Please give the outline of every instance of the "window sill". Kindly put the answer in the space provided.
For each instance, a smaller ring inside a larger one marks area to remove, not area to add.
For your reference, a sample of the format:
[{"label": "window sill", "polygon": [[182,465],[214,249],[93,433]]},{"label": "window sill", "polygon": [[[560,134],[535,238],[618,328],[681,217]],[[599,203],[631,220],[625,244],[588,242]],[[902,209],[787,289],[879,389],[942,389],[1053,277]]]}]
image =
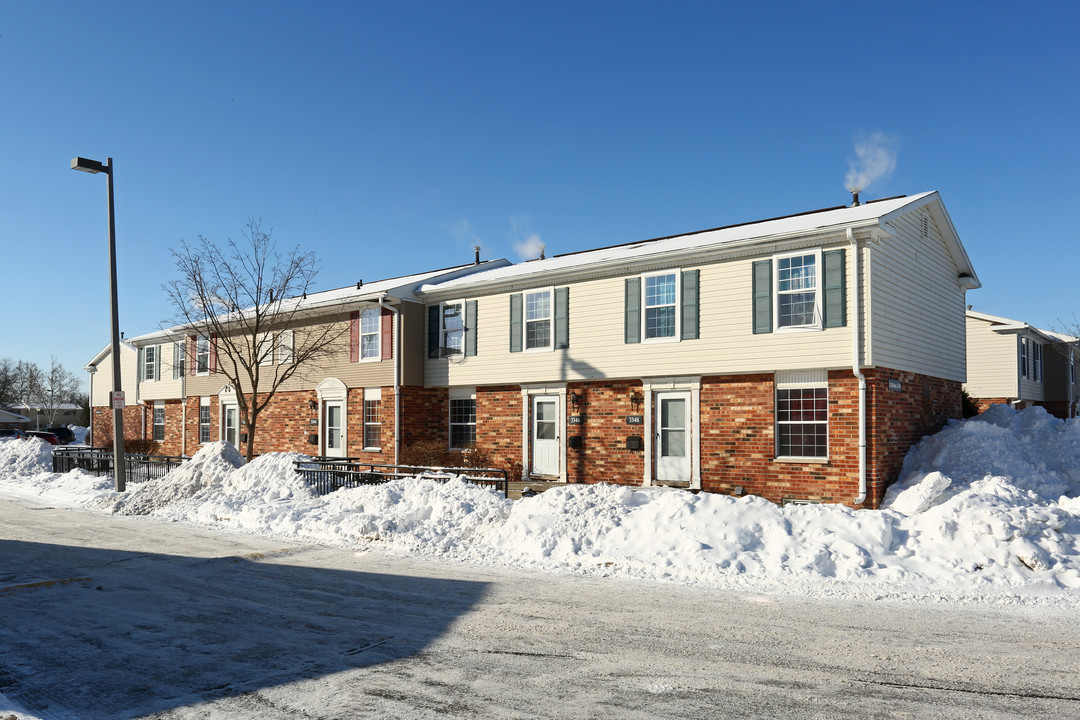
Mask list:
[{"label": "window sill", "polygon": [[773,458],[773,462],[784,463],[817,464],[827,464],[831,461],[828,457],[812,457],[790,456],[777,456]]},{"label": "window sill", "polygon": [[363,449],[362,447],[362,452],[377,452],[381,453],[381,447],[364,447]]},{"label": "window sill", "polygon": [[813,325],[811,326],[801,326],[777,327],[774,332],[779,334],[792,333],[798,333],[819,332],[824,330],[824,327],[820,325]]}]

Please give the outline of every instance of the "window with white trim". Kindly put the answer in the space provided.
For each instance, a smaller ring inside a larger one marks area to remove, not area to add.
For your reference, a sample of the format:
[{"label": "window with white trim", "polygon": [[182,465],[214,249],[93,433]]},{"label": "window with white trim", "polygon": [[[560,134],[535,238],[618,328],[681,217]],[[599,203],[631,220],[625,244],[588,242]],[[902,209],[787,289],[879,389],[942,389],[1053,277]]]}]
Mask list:
[{"label": "window with white trim", "polygon": [[360,316],[360,360],[376,360],[380,358],[380,308],[375,307],[366,309]]},{"label": "window with white trim", "polygon": [[381,446],[381,388],[365,389],[363,404],[363,444],[365,450],[378,450]]},{"label": "window with white trim", "polygon": [[679,274],[674,272],[660,274],[646,275],[643,279],[643,337],[646,340],[678,338]]},{"label": "window with white trim", "polygon": [[1032,353],[1032,381],[1041,382],[1043,378],[1043,347],[1041,343],[1032,341],[1031,345]]},{"label": "window with white trim", "polygon": [[210,338],[206,335],[199,335],[196,340],[196,375],[208,375],[210,363]]},{"label": "window with white trim", "polygon": [[185,366],[185,343],[181,341],[173,343],[173,352],[172,375],[174,380],[182,378],[184,374]]},{"label": "window with white trim", "polygon": [[441,355],[458,355],[464,353],[464,303],[459,301],[446,303],[440,306],[440,321]]},{"label": "window with white trim", "polygon": [[158,346],[147,346],[143,348],[144,365],[143,374],[143,380],[148,381],[154,381],[159,379],[159,367]]},{"label": "window with white trim", "polygon": [[294,330],[287,330],[279,333],[277,337],[276,350],[276,358],[278,364],[288,364],[292,362],[293,358]]},{"label": "window with white trim", "polygon": [[775,266],[774,294],[775,298],[775,325],[778,329],[787,328],[819,328],[821,324],[821,297],[819,281],[820,251],[774,256]]},{"label": "window with white trim", "polygon": [[155,401],[153,408],[153,440],[159,442],[164,441],[165,437],[165,406],[163,401]]},{"label": "window with white trim", "polygon": [[823,459],[828,457],[828,393],[827,374],[823,371],[777,373],[775,395],[776,453],[778,457]]},{"label": "window with white trim", "polygon": [[451,449],[463,449],[474,445],[476,440],[476,401],[474,397],[450,398],[449,416],[450,444]]},{"label": "window with white trim", "polygon": [[552,295],[551,290],[535,291],[524,294],[525,313],[523,327],[525,349],[543,349],[550,348],[552,343]]},{"label": "window with white trim", "polygon": [[199,440],[200,444],[210,443],[211,439],[211,398],[207,396],[200,397],[199,416]]}]

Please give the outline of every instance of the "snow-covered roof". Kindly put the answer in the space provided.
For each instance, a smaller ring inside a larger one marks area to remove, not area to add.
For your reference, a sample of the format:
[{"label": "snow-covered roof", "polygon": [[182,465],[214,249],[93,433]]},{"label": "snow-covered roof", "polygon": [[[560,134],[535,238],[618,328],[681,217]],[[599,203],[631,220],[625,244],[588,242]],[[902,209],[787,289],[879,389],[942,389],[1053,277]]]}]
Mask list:
[{"label": "snow-covered roof", "polygon": [[1049,342],[1075,342],[1079,339],[1068,335],[1040,329],[1022,321],[1006,318],[968,309],[966,313],[967,317],[984,321],[991,324],[991,330],[1000,334],[1017,334],[1025,331],[1039,336]]},{"label": "snow-covered roof", "polygon": [[950,250],[960,275],[968,277],[968,287],[979,287],[979,281],[937,192],[927,192],[921,194],[868,202],[857,206],[838,207],[794,215],[566,254],[498,268],[464,277],[422,285],[418,291],[419,295],[442,294],[465,288],[495,287],[525,281],[542,281],[551,276],[564,277],[575,272],[595,272],[607,267],[617,268],[646,263],[661,258],[672,260],[685,256],[734,251],[757,244],[779,242],[800,237],[833,234],[848,229],[883,227],[898,217],[924,206],[929,206]]},{"label": "snow-covered roof", "polygon": [[[110,355],[112,347],[111,342],[103,347],[94,357],[94,358],[83,367],[86,370],[96,369],[96,366],[106,357]],[[138,350],[126,339],[120,340],[121,349],[127,349],[134,353]]]},{"label": "snow-covered roof", "polygon": [[15,413],[4,409],[0,409],[0,422],[9,423],[29,423],[32,419],[21,414]]},{"label": "snow-covered roof", "polygon": [[[285,299],[278,304],[277,313],[307,312],[329,307],[346,306],[364,302],[376,301],[382,298],[402,300],[416,300],[414,291],[424,283],[440,278],[453,278],[511,264],[507,259],[497,259],[418,273],[366,283],[362,282],[342,288],[310,293],[297,297]],[[132,343],[143,343],[154,340],[172,338],[189,326],[182,324],[177,326],[131,338]]]}]

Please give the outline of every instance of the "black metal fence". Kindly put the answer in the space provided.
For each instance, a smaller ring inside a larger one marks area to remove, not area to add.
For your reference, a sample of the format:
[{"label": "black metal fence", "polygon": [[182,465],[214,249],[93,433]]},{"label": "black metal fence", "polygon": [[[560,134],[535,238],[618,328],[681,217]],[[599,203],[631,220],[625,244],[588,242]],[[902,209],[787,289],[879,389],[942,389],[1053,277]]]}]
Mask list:
[{"label": "black metal fence", "polygon": [[306,461],[296,461],[296,468],[307,483],[318,493],[324,495],[339,489],[386,483],[396,478],[417,477],[443,482],[457,477],[469,483],[494,489],[508,496],[508,476],[505,470],[498,468],[463,468],[373,464],[354,458],[339,458],[317,457]]},{"label": "black metal fence", "polygon": [[[111,449],[101,448],[85,448],[59,447],[54,449],[53,458],[53,471],[60,473],[69,472],[77,468],[97,476],[112,476],[114,472],[113,453]],[[188,460],[188,457],[152,455],[125,453],[125,481],[129,483],[144,482],[162,477]]]}]

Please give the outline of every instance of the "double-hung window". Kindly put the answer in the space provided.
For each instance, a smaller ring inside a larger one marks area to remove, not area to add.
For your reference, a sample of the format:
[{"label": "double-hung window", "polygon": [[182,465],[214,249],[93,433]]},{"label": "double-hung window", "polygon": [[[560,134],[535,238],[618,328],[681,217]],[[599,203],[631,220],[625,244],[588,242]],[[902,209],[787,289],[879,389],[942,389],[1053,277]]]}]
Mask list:
[{"label": "double-hung window", "polygon": [[172,369],[173,380],[184,377],[185,363],[184,341],[173,343],[173,355]]},{"label": "double-hung window", "polygon": [[780,256],[776,257],[776,328],[820,327],[819,253],[810,253]]},{"label": "double-hung window", "polygon": [[1043,348],[1042,344],[1033,341],[1031,344],[1032,352],[1032,380],[1038,382],[1042,382],[1043,358]]},{"label": "double-hung window", "polygon": [[454,449],[464,449],[476,443],[476,398],[450,398],[450,447]]},{"label": "double-hung window", "polygon": [[464,306],[462,302],[445,303],[441,307],[441,354],[445,356],[462,354],[464,350]]},{"label": "double-hung window", "polygon": [[293,350],[294,334],[293,330],[287,330],[280,332],[277,336],[276,344],[277,362],[280,364],[290,364],[293,360]]},{"label": "double-hung window", "polygon": [[147,381],[154,381],[159,379],[159,367],[158,346],[148,346],[143,349],[144,364],[143,373],[143,379]]},{"label": "double-hung window", "polygon": [[525,293],[524,340],[524,349],[545,349],[551,347],[552,335],[552,299],[550,289],[536,292]]},{"label": "double-hung window", "polygon": [[212,440],[210,436],[211,430],[211,397],[201,397],[199,409],[199,442],[202,444],[208,443]]},{"label": "double-hung window", "polygon": [[365,450],[375,450],[381,448],[381,421],[380,417],[381,407],[381,388],[365,389],[363,404],[363,444]]},{"label": "double-hung window", "polygon": [[1027,338],[1020,338],[1020,373],[1022,378],[1026,379],[1030,378],[1029,342]]},{"label": "double-hung window", "polygon": [[160,442],[165,440],[165,406],[163,401],[156,401],[153,407],[153,440]]},{"label": "double-hung window", "polygon": [[205,335],[199,335],[196,340],[196,375],[205,375],[209,374],[210,362],[210,337]]},{"label": "double-hung window", "polygon": [[360,360],[380,359],[380,308],[375,307],[366,309],[360,316]]},{"label": "double-hung window", "polygon": [[667,339],[677,338],[678,312],[678,274],[673,272],[659,275],[649,275],[644,277],[644,340]]},{"label": "double-hung window", "polygon": [[806,372],[778,373],[776,377],[775,417],[776,421],[776,454],[780,457],[803,458],[828,458],[828,395],[827,374],[822,371]]}]

